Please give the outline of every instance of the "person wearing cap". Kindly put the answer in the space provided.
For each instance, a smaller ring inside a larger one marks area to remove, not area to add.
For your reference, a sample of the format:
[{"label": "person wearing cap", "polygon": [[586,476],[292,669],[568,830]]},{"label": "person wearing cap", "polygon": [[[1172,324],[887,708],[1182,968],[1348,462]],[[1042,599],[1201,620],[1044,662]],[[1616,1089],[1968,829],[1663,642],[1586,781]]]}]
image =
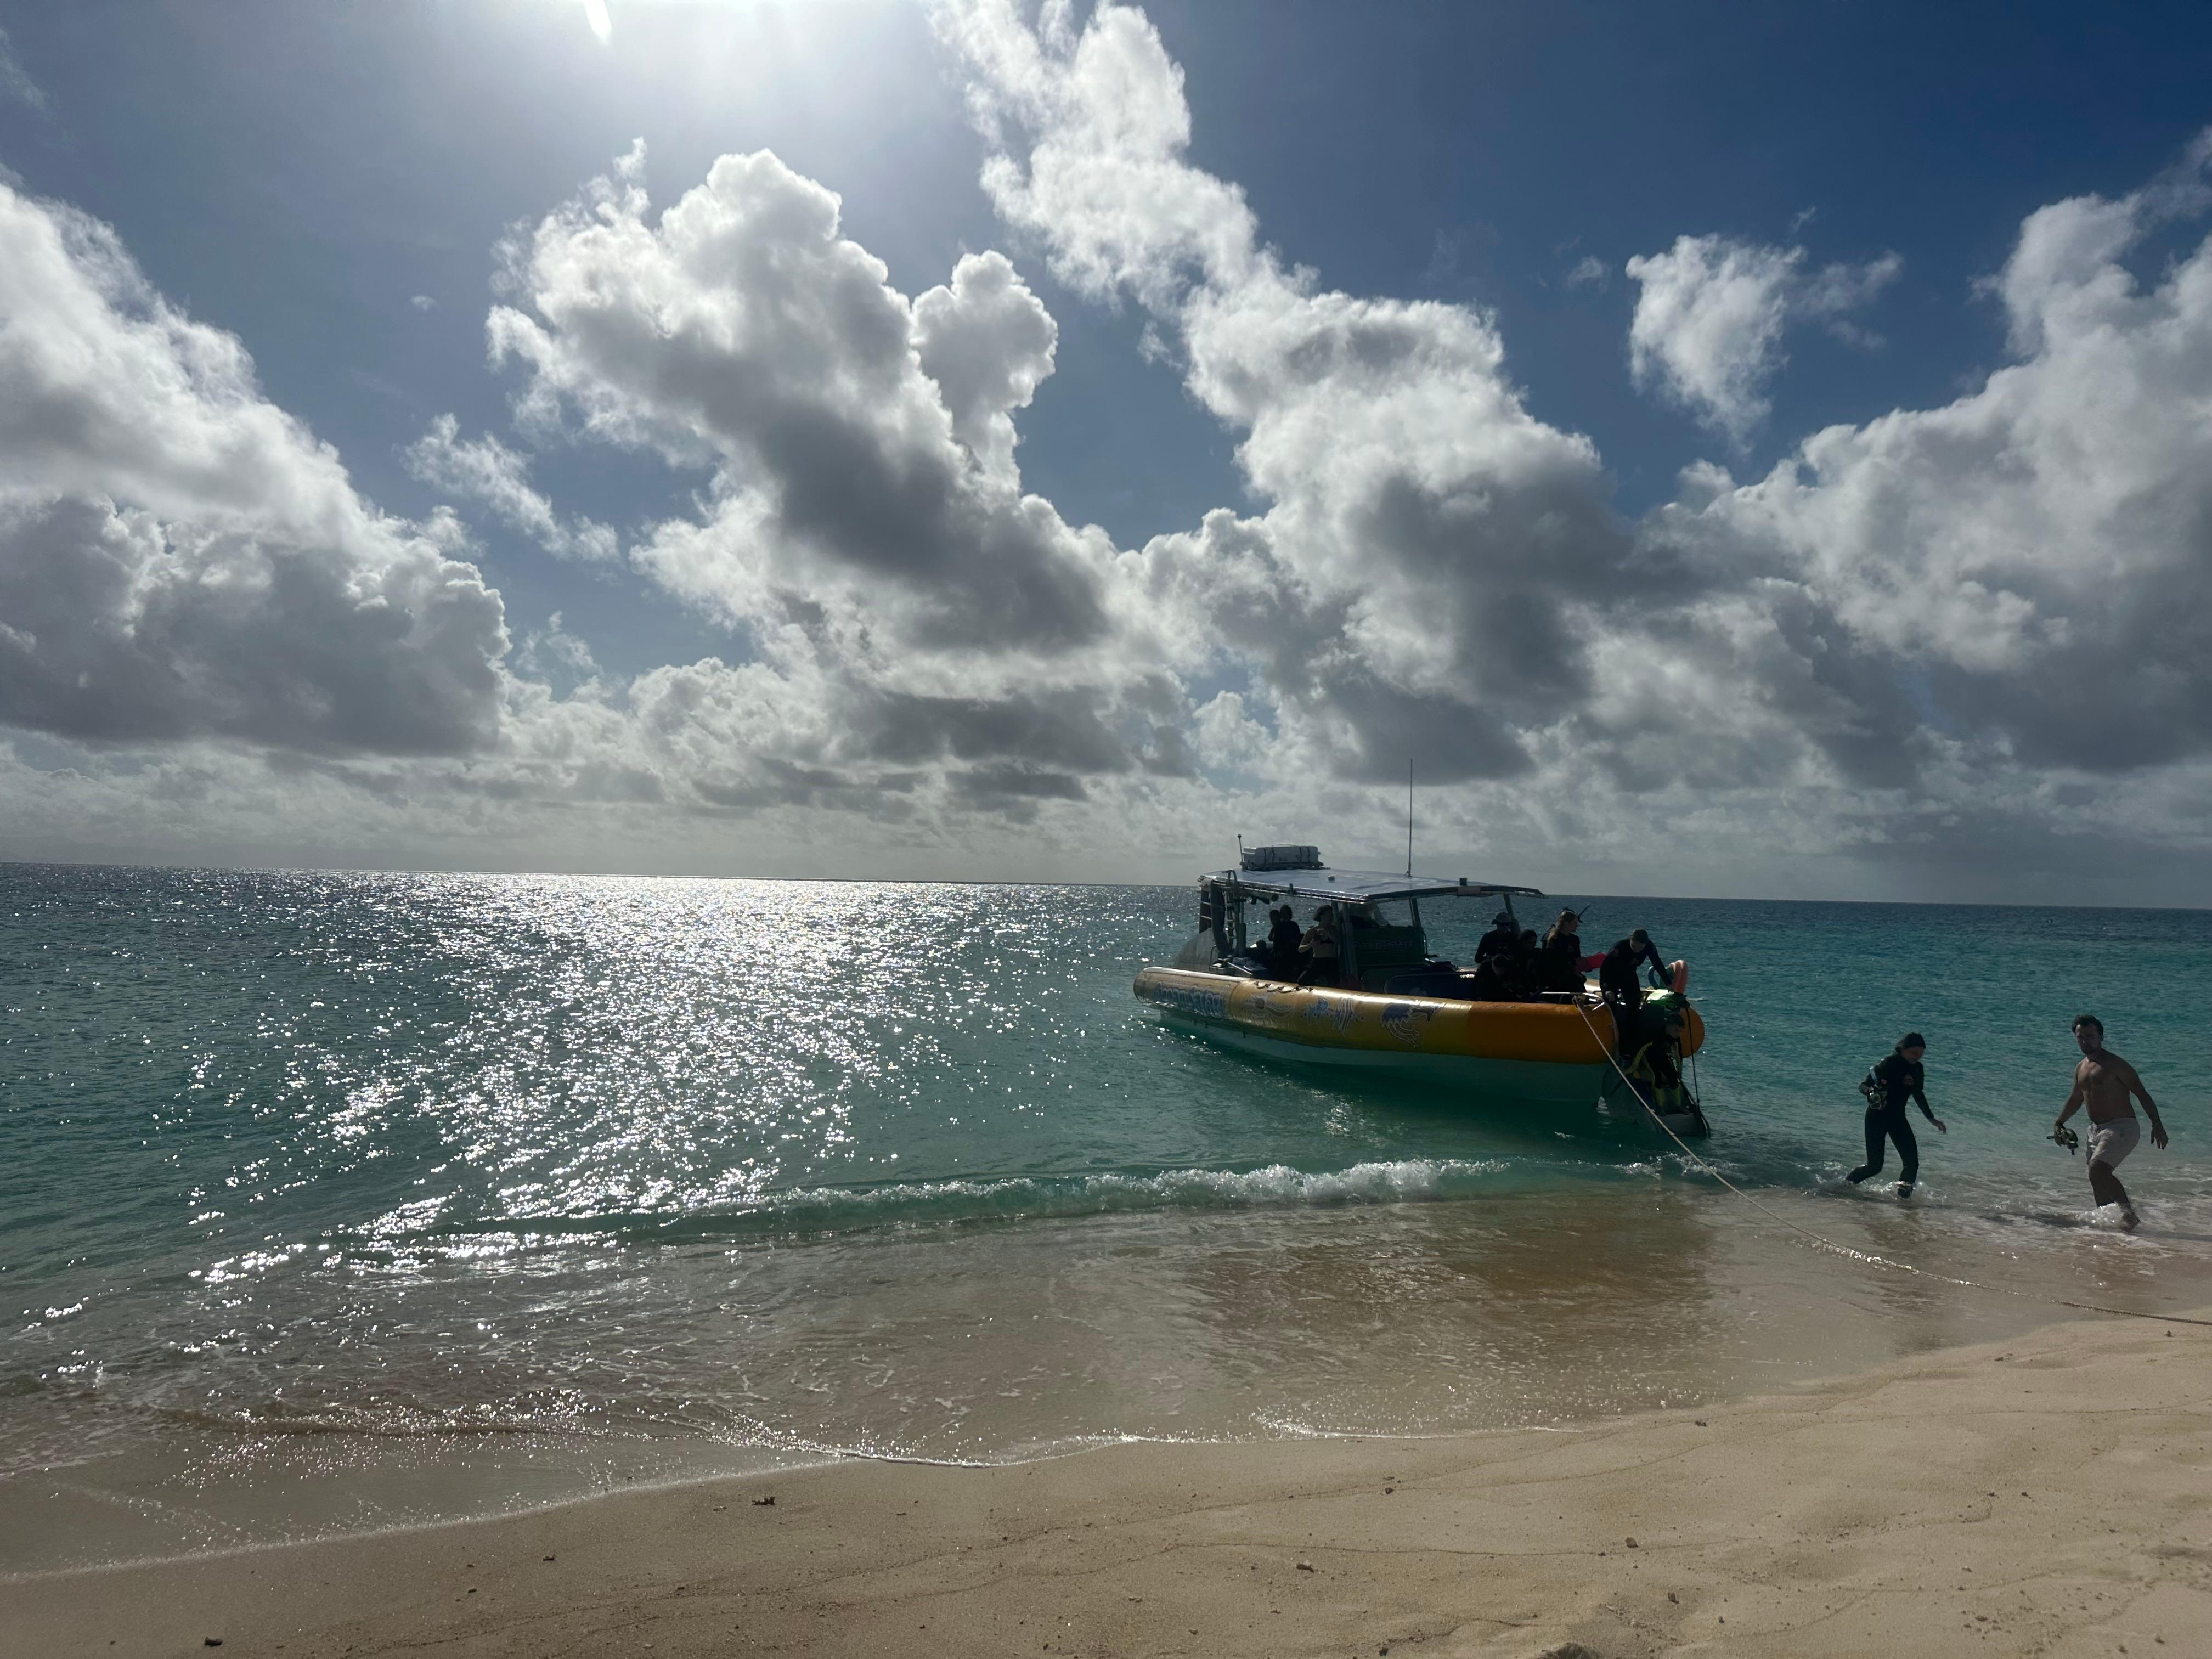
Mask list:
[{"label": "person wearing cap", "polygon": [[1474,958],[1479,964],[1494,956],[1510,957],[1518,951],[1522,930],[1510,910],[1501,909],[1493,918],[1493,927],[1478,941]]},{"label": "person wearing cap", "polygon": [[1917,1103],[1921,1111],[1941,1133],[1948,1133],[1948,1126],[1933,1114],[1925,1097],[1923,1061],[1926,1044],[1923,1035],[1914,1030],[1899,1040],[1892,1054],[1874,1065],[1859,1087],[1867,1102],[1864,1127],[1866,1161],[1845,1177],[1855,1186],[1881,1171],[1885,1159],[1885,1139],[1894,1144],[1900,1159],[1899,1178],[1894,1189],[1900,1198],[1910,1194],[1916,1182],[1918,1159],[1916,1136],[1905,1111],[1908,1100]]}]

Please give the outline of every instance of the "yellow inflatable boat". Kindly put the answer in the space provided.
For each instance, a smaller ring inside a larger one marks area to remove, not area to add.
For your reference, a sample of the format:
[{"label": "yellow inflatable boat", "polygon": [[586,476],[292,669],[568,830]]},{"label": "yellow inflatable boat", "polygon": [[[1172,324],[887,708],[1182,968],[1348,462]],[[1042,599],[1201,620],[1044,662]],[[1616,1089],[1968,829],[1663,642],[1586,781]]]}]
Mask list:
[{"label": "yellow inflatable boat", "polygon": [[[1686,971],[1677,963],[1670,987],[1645,995],[1631,1052],[1620,1055],[1613,1012],[1573,963],[1571,989],[1516,986],[1514,1000],[1495,1000],[1500,981],[1429,955],[1420,905],[1442,900],[1496,900],[1510,914],[1514,896],[1542,897],[1534,888],[1328,869],[1311,848],[1250,849],[1240,870],[1209,876],[1200,882],[1200,929],[1170,966],[1147,966],[1136,976],[1135,996],[1164,1020],[1219,1044],[1273,1059],[1428,1079],[1487,1102],[1589,1105],[1606,1098],[1632,1111],[1649,1111],[1680,1133],[1704,1132],[1705,1119],[1680,1079],[1680,1061],[1703,1046],[1704,1021],[1682,992]],[[1312,907],[1335,939],[1334,966],[1302,954],[1308,980],[1319,975],[1337,982],[1300,984],[1248,929],[1247,908],[1256,903]]]}]

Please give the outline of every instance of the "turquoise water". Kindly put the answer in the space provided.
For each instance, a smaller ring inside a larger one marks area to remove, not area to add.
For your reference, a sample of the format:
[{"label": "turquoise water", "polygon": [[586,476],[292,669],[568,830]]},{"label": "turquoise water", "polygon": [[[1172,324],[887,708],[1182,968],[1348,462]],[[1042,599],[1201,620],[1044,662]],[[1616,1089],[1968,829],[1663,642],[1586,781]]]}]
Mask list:
[{"label": "turquoise water", "polygon": [[[1188,935],[1189,890],[167,871],[0,865],[0,1471],[21,1499],[0,1529],[0,1569],[419,1518],[767,1458],[850,1454],[995,1460],[1125,1437],[1440,1431],[1571,1418],[1739,1390],[2048,1316],[2022,1297],[1962,1291],[1849,1264],[1747,1208],[1645,1130],[1585,1110],[1509,1114],[1227,1055],[1141,1015],[1128,982]],[[1699,1066],[1716,1164],[1794,1222],[1844,1243],[2017,1290],[2173,1309],[2211,1299],[2212,1155],[2199,1077],[2212,944],[2208,913],[1596,899],[1593,941],[1642,924],[1691,974],[1711,1036]],[[2069,1084],[2069,1016],[2089,1008],[2156,1091],[2176,1142],[2124,1168],[2148,1226],[2124,1238],[2093,1217],[2081,1166],[2042,1139]],[[1910,1206],[1838,1186],[1859,1152],[1856,1078],[1909,1025],[1928,1034],[1930,1097],[1952,1133],[1922,1126],[1923,1188]]]}]

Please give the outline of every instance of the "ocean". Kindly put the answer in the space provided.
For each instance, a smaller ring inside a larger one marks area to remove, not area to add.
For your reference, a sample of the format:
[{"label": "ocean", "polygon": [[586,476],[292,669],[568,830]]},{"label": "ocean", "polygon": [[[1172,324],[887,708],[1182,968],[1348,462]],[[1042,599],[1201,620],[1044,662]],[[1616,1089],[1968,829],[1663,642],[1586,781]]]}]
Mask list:
[{"label": "ocean", "polygon": [[[0,1573],[480,1515],[630,1485],[847,1456],[1003,1462],[1123,1440],[1437,1434],[1563,1422],[1743,1395],[2067,1316],[2052,1298],[2173,1312],[2212,1303],[2212,1148],[2203,1089],[2212,913],[1593,897],[1586,938],[1599,944],[1641,924],[1689,973],[1711,1033],[1697,1074],[1714,1133],[1698,1149],[1755,1206],[1648,1128],[1583,1109],[1516,1112],[1226,1054],[1141,1012],[1129,981],[1190,934],[1191,889],[167,870],[0,864]],[[2146,1224],[2130,1237],[2092,1212],[2082,1164],[2045,1138],[2070,1084],[2070,1016],[2094,1011],[2156,1094],[2175,1139],[2123,1167]],[[1861,1153],[1856,1079],[1909,1027],[1927,1034],[1929,1097],[1951,1133],[1921,1128],[1922,1187],[1909,1201],[1839,1182]],[[1488,918],[1473,903],[1434,943],[1464,954]],[[1929,1270],[1917,1276],[1824,1249],[1805,1234]]]}]

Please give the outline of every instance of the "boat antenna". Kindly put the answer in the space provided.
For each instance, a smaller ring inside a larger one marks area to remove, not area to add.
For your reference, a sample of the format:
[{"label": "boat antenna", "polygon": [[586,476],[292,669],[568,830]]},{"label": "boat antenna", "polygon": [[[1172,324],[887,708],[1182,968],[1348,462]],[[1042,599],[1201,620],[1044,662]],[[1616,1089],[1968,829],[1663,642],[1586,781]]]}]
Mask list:
[{"label": "boat antenna", "polygon": [[1413,760],[1409,755],[1408,766],[1407,805],[1407,853],[1406,875],[1409,879],[1413,874]]}]

